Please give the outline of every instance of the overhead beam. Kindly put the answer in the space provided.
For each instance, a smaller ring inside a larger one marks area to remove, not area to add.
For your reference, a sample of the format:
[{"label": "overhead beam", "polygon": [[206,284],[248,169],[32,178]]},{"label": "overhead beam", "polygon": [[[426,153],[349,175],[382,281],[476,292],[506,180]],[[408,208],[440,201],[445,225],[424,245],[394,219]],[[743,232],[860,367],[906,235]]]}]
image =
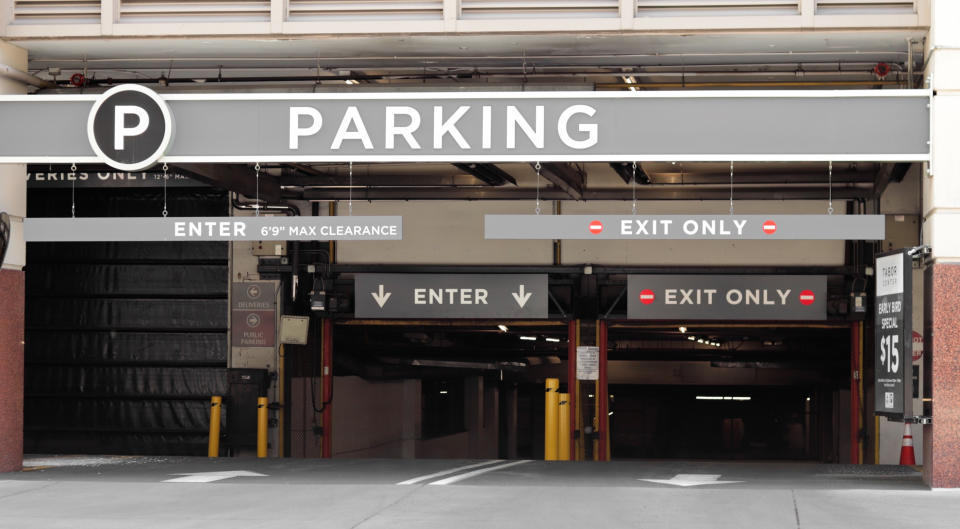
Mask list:
[{"label": "overhead beam", "polygon": [[652,180],[643,169],[641,164],[637,163],[636,168],[634,173],[633,163],[629,162],[612,162],[608,165],[623,179],[625,183],[630,184],[635,175],[637,182],[644,184],[649,184]]},{"label": "overhead beam", "polygon": [[569,196],[563,198],[572,198],[575,200],[583,200],[585,188],[585,176],[581,171],[571,164],[559,162],[548,162],[541,165],[541,173],[546,179],[565,192]]},{"label": "overhead beam", "polygon": [[[414,188],[410,189],[394,188],[374,188],[354,189],[351,197],[356,200],[537,200],[537,189],[518,188]],[[689,186],[646,186],[637,198],[641,200],[729,200],[729,189],[700,189]],[[824,189],[819,187],[813,188],[806,187],[796,189],[780,188],[736,189],[735,200],[824,200]],[[285,195],[290,198],[310,200],[347,200],[350,196],[349,190],[340,188],[315,188]],[[628,201],[632,199],[629,189],[603,189],[584,191],[577,200],[613,200]],[[867,187],[845,187],[834,189],[833,196],[836,200],[869,198],[873,190]],[[540,191],[539,196],[542,200],[571,200],[571,195],[563,189],[549,188]]]},{"label": "overhead beam", "polygon": [[876,174],[874,184],[874,198],[879,198],[884,192],[891,182],[902,182],[912,163],[904,162],[892,164],[883,164],[880,169]]},{"label": "overhead beam", "polygon": [[244,164],[198,164],[184,163],[174,166],[178,171],[199,181],[253,198],[259,196],[260,200],[270,203],[279,203],[283,200],[279,180],[263,171],[259,172],[259,185],[253,168]]},{"label": "overhead beam", "polygon": [[490,163],[454,163],[453,166],[465,172],[474,176],[492,186],[501,186],[508,182],[516,185],[517,183],[514,177],[494,164]]},{"label": "overhead beam", "polygon": [[[769,184],[773,185],[790,184],[818,184],[827,185],[828,179],[826,173],[787,173],[747,174],[737,173],[734,178],[735,184]],[[709,184],[721,184],[729,182],[729,173],[706,173],[672,172],[666,173],[658,172],[652,175],[652,184],[682,184],[686,185]],[[833,177],[834,184],[847,183],[875,183],[876,175],[872,172],[843,171],[845,172],[834,172]]]}]

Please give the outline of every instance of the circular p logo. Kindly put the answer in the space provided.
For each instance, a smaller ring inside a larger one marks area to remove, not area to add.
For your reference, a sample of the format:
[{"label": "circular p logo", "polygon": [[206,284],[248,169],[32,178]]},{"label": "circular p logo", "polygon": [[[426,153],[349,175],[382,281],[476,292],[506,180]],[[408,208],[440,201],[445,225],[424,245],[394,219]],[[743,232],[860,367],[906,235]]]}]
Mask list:
[{"label": "circular p logo", "polygon": [[121,85],[104,92],[93,106],[88,117],[87,130],[91,147],[98,157],[110,166],[125,171],[136,171],[153,165],[165,152],[172,138],[173,125],[170,111],[165,101],[153,91],[140,85]]}]

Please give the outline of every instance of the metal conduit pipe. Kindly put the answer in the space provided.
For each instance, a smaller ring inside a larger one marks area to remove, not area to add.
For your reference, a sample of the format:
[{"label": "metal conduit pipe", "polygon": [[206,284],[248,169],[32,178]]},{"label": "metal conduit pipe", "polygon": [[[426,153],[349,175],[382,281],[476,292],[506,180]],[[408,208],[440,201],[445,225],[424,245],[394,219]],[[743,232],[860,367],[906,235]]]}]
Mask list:
[{"label": "metal conduit pipe", "polygon": [[598,83],[594,86],[598,89],[617,89],[636,88],[640,89],[661,88],[747,88],[812,87],[866,86],[891,85],[904,85],[905,81],[893,81],[877,80],[875,81],[846,81],[776,82],[749,81],[737,82],[681,82],[659,83]]},{"label": "metal conduit pipe", "polygon": [[235,209],[244,210],[278,211],[282,211],[289,216],[300,216],[301,212],[299,208],[292,204],[272,205],[268,204],[259,206],[259,208],[254,204],[240,202],[236,192],[231,193],[232,204]]},{"label": "metal conduit pipe", "polygon": [[40,88],[47,88],[55,86],[52,82],[47,81],[6,64],[0,63],[0,77],[6,78],[26,84]]}]

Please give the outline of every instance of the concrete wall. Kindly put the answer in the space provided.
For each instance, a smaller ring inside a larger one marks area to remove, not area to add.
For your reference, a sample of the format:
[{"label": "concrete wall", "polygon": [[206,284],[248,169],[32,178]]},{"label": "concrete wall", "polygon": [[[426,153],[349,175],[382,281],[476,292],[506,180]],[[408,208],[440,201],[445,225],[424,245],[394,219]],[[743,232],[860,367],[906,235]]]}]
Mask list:
[{"label": "concrete wall", "polygon": [[[421,383],[416,379],[393,381],[373,381],[351,376],[334,377],[333,426],[333,458],[496,458],[498,450],[499,416],[499,395],[495,387],[484,387],[481,377],[467,378],[468,392],[465,399],[465,418],[466,431],[451,435],[421,440]],[[314,458],[321,455],[320,437],[314,434],[313,427],[321,422],[319,414],[314,417],[309,378],[293,378],[291,382],[290,456]],[[319,394],[319,383],[315,389]]]}]

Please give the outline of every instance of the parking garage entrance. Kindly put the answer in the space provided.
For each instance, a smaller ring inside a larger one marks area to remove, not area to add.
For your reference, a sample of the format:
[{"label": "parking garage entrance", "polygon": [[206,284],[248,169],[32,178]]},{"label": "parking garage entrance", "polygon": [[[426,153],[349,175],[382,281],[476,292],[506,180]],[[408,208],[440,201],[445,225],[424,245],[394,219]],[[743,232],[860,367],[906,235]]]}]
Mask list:
[{"label": "parking garage entrance", "polygon": [[[867,289],[866,269],[874,256],[881,238],[885,219],[868,213],[867,202],[879,203],[886,187],[929,158],[929,92],[861,93],[642,94],[524,93],[371,94],[353,100],[343,94],[162,96],[128,85],[97,95],[63,96],[64,113],[38,98],[14,98],[0,103],[65,133],[53,139],[32,126],[0,143],[0,162],[105,164],[135,171],[163,164],[162,204],[157,186],[141,204],[118,212],[108,193],[89,191],[100,202],[78,200],[72,183],[33,205],[24,230],[48,252],[29,252],[27,421],[31,446],[202,454],[208,392],[226,393],[255,375],[231,370],[260,370],[259,391],[267,392],[273,454],[332,457],[543,457],[544,379],[560,378],[571,398],[571,458],[731,458],[859,460],[862,435],[862,319],[847,302]],[[167,162],[219,192],[188,192],[183,205],[168,218]],[[117,96],[138,98],[153,111],[150,139],[125,122]],[[773,283],[769,286],[668,287],[677,277]],[[283,315],[306,319],[306,338],[285,342]],[[666,131],[643,127],[653,112],[683,125]],[[439,284],[460,274],[484,276],[482,285]],[[398,125],[401,114],[412,122],[433,114],[433,128]],[[581,356],[595,355],[596,374],[580,376]],[[743,187],[734,188],[734,164],[748,164]],[[258,130],[236,122],[253,114],[265,116]],[[844,185],[834,189],[834,163],[844,162]],[[354,162],[363,163],[367,185],[354,181]],[[901,123],[898,127],[872,127],[876,115]],[[55,267],[66,264],[79,271],[73,283]],[[71,120],[88,115],[92,137]],[[149,238],[171,252],[143,250]],[[412,276],[431,276],[436,284],[411,283]],[[151,289],[155,277],[167,278],[160,290]],[[822,123],[843,123],[825,135]],[[205,258],[191,252],[208,242]],[[672,312],[696,304],[702,312]],[[774,196],[778,218],[767,217]],[[717,135],[718,122],[735,129]],[[818,276],[818,287],[800,283]],[[103,118],[113,108],[120,120]]]}]

